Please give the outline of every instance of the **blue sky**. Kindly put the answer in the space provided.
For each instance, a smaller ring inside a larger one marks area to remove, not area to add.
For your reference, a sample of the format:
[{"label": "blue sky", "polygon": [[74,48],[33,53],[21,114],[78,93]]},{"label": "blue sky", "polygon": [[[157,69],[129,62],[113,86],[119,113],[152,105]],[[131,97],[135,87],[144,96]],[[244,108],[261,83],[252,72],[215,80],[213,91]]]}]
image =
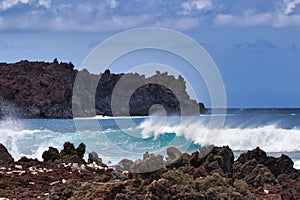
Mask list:
[{"label": "blue sky", "polygon": [[[15,62],[23,59],[52,61],[56,56],[59,61],[73,62],[79,68],[87,54],[99,43],[113,34],[133,28],[153,26],[173,29],[184,33],[196,40],[206,49],[216,63],[223,78],[227,94],[228,107],[300,107],[300,86],[299,82],[300,70],[300,0],[177,0],[127,0],[87,0],[83,1],[75,0],[0,0],[0,62]],[[150,57],[146,52],[143,58],[138,54],[139,61],[131,62],[127,59],[112,66],[112,71],[125,73],[130,64],[140,64],[144,62],[159,61],[155,53]],[[210,105],[209,95],[205,89],[199,89],[198,94],[200,100]],[[169,65],[184,64],[170,59],[163,60]],[[196,83],[191,81],[194,89]],[[205,88],[201,83],[199,88]],[[186,79],[190,78],[188,72]]]}]

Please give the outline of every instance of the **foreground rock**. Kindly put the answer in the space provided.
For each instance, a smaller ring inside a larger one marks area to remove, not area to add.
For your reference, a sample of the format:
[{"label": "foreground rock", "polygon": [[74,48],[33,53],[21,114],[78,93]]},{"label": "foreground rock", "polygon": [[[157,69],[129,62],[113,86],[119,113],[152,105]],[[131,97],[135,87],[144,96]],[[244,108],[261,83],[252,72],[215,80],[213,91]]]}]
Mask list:
[{"label": "foreground rock", "polygon": [[[227,146],[223,147],[208,146],[202,148],[191,155],[177,151],[174,147],[168,148],[168,156],[166,160],[160,155],[156,155],[146,152],[142,159],[134,162],[124,158],[115,169],[111,169],[103,165],[101,158],[94,152],[90,153],[88,163],[64,162],[82,159],[86,145],[81,144],[76,149],[73,144],[66,142],[62,151],[50,147],[43,155],[45,162],[31,159],[23,158],[16,162],[11,162],[0,168],[0,198],[19,199],[126,199],[159,199],[163,200],[176,199],[265,199],[300,199],[300,172],[292,167],[292,162],[287,156],[283,155],[279,158],[268,157],[264,151],[258,148],[243,154],[234,162],[231,149]],[[170,158],[175,162],[170,163]]]},{"label": "foreground rock", "polygon": [[9,153],[4,145],[0,143],[0,165],[6,165],[11,163],[15,161],[14,160],[13,158]]}]

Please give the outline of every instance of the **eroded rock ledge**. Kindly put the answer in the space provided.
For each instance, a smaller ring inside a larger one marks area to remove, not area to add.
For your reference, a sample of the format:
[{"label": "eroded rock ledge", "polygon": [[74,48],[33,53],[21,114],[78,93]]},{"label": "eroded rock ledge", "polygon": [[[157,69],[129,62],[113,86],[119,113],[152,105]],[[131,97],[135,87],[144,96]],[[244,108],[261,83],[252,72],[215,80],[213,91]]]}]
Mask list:
[{"label": "eroded rock ledge", "polygon": [[[23,118],[72,118],[75,113],[77,117],[84,117],[97,115],[116,116],[122,116],[135,115],[144,116],[149,115],[149,111],[152,106],[156,104],[162,105],[169,115],[174,114],[193,114],[195,107],[201,112],[205,112],[206,110],[203,104],[190,99],[186,91],[186,85],[184,79],[180,76],[176,78],[165,73],[156,72],[157,74],[148,78],[142,75],[136,74],[114,74],[107,70],[103,73],[98,75],[92,74],[85,70],[79,71],[74,69],[73,63],[58,63],[56,59],[53,63],[43,62],[31,62],[24,60],[13,64],[0,63],[0,117],[9,116]],[[115,106],[117,107],[114,113],[111,107],[112,94],[119,80],[123,81],[120,85],[122,89],[114,93],[116,101]],[[126,96],[129,93],[127,89],[133,86],[134,90],[131,92],[129,102],[126,103]],[[95,100],[93,105],[88,104],[91,99]],[[72,113],[72,107],[78,112]],[[75,90],[77,95],[73,96]],[[79,84],[74,84],[75,80]],[[185,108],[183,113],[181,108]]]},{"label": "eroded rock ledge", "polygon": [[293,168],[293,162],[288,156],[283,155],[279,158],[267,156],[265,152],[259,148],[243,153],[235,162],[231,150],[228,146],[220,147],[210,146],[204,147],[190,155],[179,151],[174,147],[169,147],[167,151],[168,156],[164,159],[162,155],[156,155],[146,152],[142,160],[134,161],[123,159],[116,167],[108,167],[95,152],[90,153],[88,162],[82,159],[85,151],[85,144],[80,144],[76,149],[72,143],[67,142],[61,151],[51,147],[43,153],[44,162],[34,159],[22,158],[18,161],[14,162],[5,147],[1,144],[0,167],[0,198],[17,199],[123,199],[209,199],[300,199],[300,171]]}]

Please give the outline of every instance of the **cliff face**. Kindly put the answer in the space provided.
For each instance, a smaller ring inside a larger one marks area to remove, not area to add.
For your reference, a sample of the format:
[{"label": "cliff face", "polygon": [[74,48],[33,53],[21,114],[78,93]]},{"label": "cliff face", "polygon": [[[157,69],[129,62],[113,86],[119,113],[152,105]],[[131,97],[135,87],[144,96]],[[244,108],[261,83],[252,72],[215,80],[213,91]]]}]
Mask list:
[{"label": "cliff face", "polygon": [[[177,79],[172,76],[168,76],[166,73],[162,74],[158,73],[152,77],[146,78],[138,74],[111,74],[108,69],[104,74],[98,75],[91,74],[86,70],[78,72],[72,63],[59,63],[55,61],[52,63],[23,61],[13,64],[0,63],[0,116],[14,115],[14,117],[27,118],[73,118],[72,105],[79,111],[76,117],[83,116],[95,116],[94,107],[97,115],[148,115],[151,107],[155,104],[160,104],[165,108],[168,114],[181,114],[184,108],[184,114],[188,114],[193,111],[192,107],[199,106],[201,113],[205,111],[203,104],[199,104],[195,101],[190,99],[185,90],[185,82],[181,76]],[[73,96],[73,105],[72,102],[73,88],[75,79],[78,81],[76,93],[81,95]],[[94,106],[85,105],[90,99],[94,99]],[[136,85],[141,85],[128,93],[127,89]],[[112,113],[111,104],[112,98],[114,108]]]},{"label": "cliff face", "polygon": [[13,64],[6,64],[4,63],[0,64],[0,97],[5,104],[9,103],[10,107],[4,110],[1,108],[2,115],[6,115],[9,109],[16,109],[16,117],[33,118],[68,118],[72,117],[71,106],[72,92],[72,88],[77,72],[72,64],[68,64],[64,63],[60,64],[56,62],[52,63],[23,61]]}]

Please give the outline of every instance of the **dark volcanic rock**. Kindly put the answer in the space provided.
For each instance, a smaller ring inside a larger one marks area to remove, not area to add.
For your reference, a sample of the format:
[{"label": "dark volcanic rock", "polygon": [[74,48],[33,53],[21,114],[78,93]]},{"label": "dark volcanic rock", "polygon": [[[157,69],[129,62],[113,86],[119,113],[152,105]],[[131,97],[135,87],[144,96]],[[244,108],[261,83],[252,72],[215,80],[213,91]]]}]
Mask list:
[{"label": "dark volcanic rock", "polygon": [[[290,169],[291,161],[286,155],[279,158],[267,157],[265,161],[256,156],[265,154],[262,150],[257,149],[242,155],[240,159],[232,164],[231,160],[232,152],[228,147],[206,147],[191,155],[184,153],[172,163],[173,167],[164,168],[162,156],[145,153],[142,160],[134,162],[125,159],[119,163],[122,169],[116,170],[106,167],[101,167],[92,163],[72,163],[72,160],[80,159],[84,153],[85,145],[81,144],[77,149],[72,143],[67,142],[60,153],[52,147],[42,155],[49,162],[42,162],[35,159],[30,159],[23,157],[18,161],[0,168],[0,190],[1,198],[18,199],[70,199],[74,200],[81,199],[147,199],[159,199],[163,200],[178,199],[248,199],[300,199],[300,176],[299,171]],[[90,162],[96,162],[98,158],[97,154],[91,153]],[[125,172],[128,168],[135,169],[138,173]],[[155,172],[150,166],[163,167]],[[226,176],[233,168],[232,177]],[[61,157],[54,162],[51,162],[56,156]],[[277,173],[276,177],[273,173]]]},{"label": "dark volcanic rock", "polygon": [[14,64],[10,64],[2,63],[0,66],[0,95],[4,101],[9,102],[11,106],[18,110],[19,110],[18,115],[12,117],[39,118],[71,118],[72,116],[71,102],[72,94],[72,87],[77,73],[72,63],[62,63],[30,62],[25,60]]},{"label": "dark volcanic rock", "polygon": [[7,165],[13,162],[14,162],[14,160],[10,153],[9,153],[4,145],[0,143],[0,165]]},{"label": "dark volcanic rock", "polygon": [[257,147],[257,148],[251,151],[241,154],[237,161],[238,162],[243,164],[250,161],[254,161],[259,164],[262,164],[268,168],[276,177],[281,174],[286,173],[284,174],[289,174],[298,173],[296,172],[298,171],[293,168],[294,163],[293,162],[288,156],[284,155],[278,158],[270,157],[272,156],[267,156],[266,152]]},{"label": "dark volcanic rock", "polygon": [[43,152],[42,157],[44,161],[45,162],[49,161],[54,162],[56,160],[60,159],[59,151],[55,148],[53,147],[49,147],[49,149],[47,151]]},{"label": "dark volcanic rock", "polygon": [[85,160],[84,162],[83,158],[85,151],[86,146],[82,142],[75,150],[74,144],[69,142],[65,142],[64,144],[64,148],[63,148],[60,153],[56,148],[52,147],[49,147],[49,149],[47,151],[43,152],[42,157],[45,163],[49,161],[52,162],[56,162],[63,163],[61,162],[72,163],[85,163]]},{"label": "dark volcanic rock", "polygon": [[252,160],[242,164],[238,162],[234,163],[233,168],[233,178],[236,179],[242,179],[246,181],[246,183],[256,188],[260,186],[263,186],[267,184],[271,184],[275,183],[275,177],[269,169],[265,166],[261,164],[258,164],[256,161]]},{"label": "dark volcanic rock", "polygon": [[88,158],[88,163],[94,163],[94,161],[97,165],[101,166],[104,166],[105,164],[103,163],[101,158],[99,158],[98,154],[95,152],[93,151],[89,153]]},{"label": "dark volcanic rock", "polygon": [[61,161],[62,162],[82,163],[84,163],[83,157],[85,152],[85,145],[82,143],[79,145],[77,149],[76,150],[73,144],[69,142],[65,142],[64,145],[64,147],[60,153]]},{"label": "dark volcanic rock", "polygon": [[281,174],[289,174],[296,173],[296,171],[293,167],[294,164],[292,160],[287,156],[283,154],[284,155],[280,155],[282,156],[278,158],[270,157],[267,158],[264,163],[271,171],[276,177]]},{"label": "dark volcanic rock", "polygon": [[[187,93],[184,79],[180,76],[176,78],[165,73],[158,73],[152,77],[146,78],[142,75],[136,74],[116,74],[110,73],[108,69],[102,74],[97,75],[91,74],[86,70],[79,71],[75,70],[73,63],[58,63],[56,59],[53,63],[43,62],[31,62],[24,60],[14,64],[0,63],[0,119],[9,116],[24,118],[67,118],[100,115],[118,116],[123,115],[149,115],[149,111],[154,105],[159,104],[167,111],[167,114],[181,114],[185,115],[194,114],[199,114],[199,112],[206,112],[204,105],[191,99]],[[112,98],[113,94],[116,100],[112,106]],[[114,88],[121,85],[120,90]]]},{"label": "dark volcanic rock", "polygon": [[267,156],[266,152],[265,152],[258,147],[256,149],[249,151],[246,153],[241,154],[237,160],[237,162],[244,163],[253,159],[254,159],[259,163],[264,163],[267,158]]},{"label": "dark volcanic rock", "polygon": [[225,175],[231,176],[232,172],[232,165],[234,161],[234,156],[232,151],[228,146],[220,147],[210,146],[206,146],[208,147],[203,147],[198,151],[193,153],[189,162],[191,166],[198,167],[202,165],[210,172],[221,170]]}]

